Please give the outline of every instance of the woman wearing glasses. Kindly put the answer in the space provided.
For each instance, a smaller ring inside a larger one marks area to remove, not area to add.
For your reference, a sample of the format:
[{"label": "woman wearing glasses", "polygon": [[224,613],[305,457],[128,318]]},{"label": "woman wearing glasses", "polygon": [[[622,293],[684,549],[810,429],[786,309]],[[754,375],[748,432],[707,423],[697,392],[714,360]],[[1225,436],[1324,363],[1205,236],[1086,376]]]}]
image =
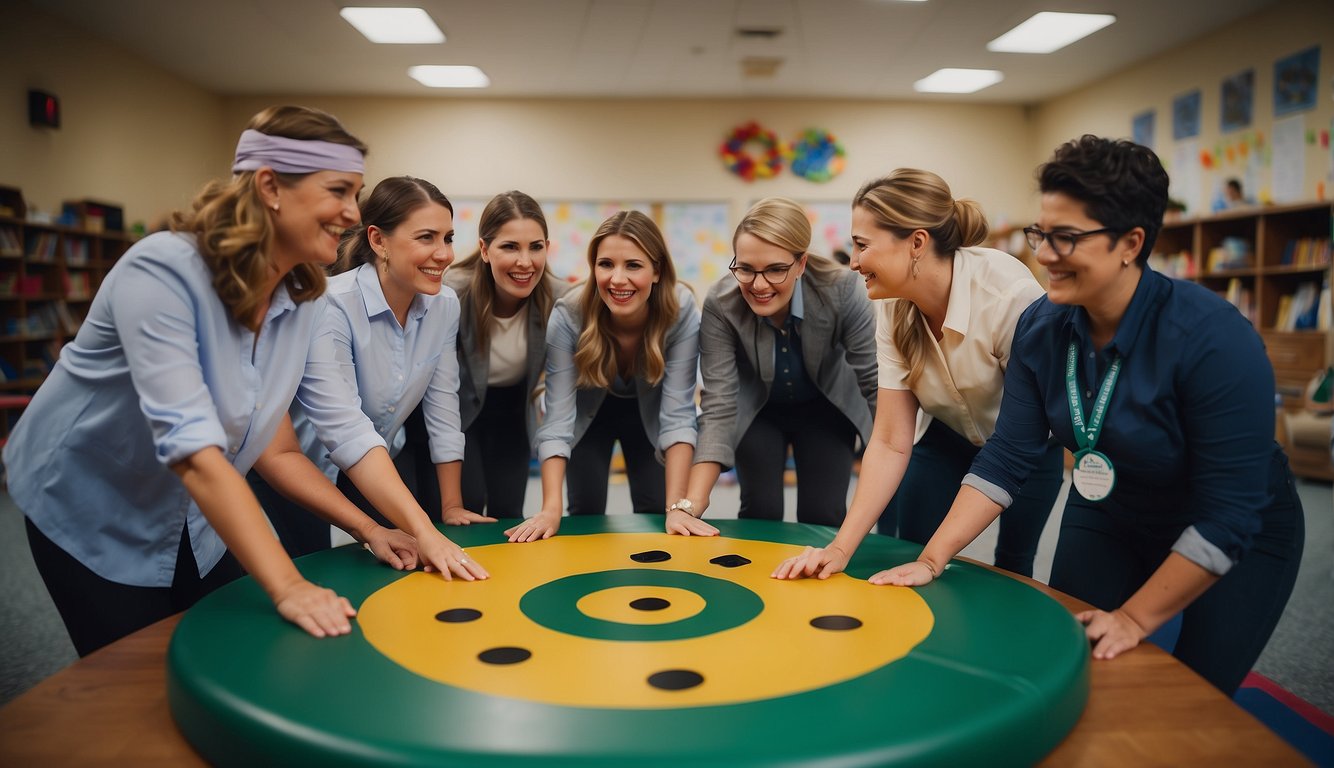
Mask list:
[{"label": "woman wearing glasses", "polygon": [[1038,172],[1042,197],[1039,222],[1025,232],[1051,277],[1048,295],[1020,316],[1005,384],[1007,395],[995,433],[976,460],[944,523],[916,561],[872,576],[872,583],[920,585],[939,577],[947,562],[1007,506],[1044,447],[1048,429],[1075,454],[1074,487],[1064,513],[1050,584],[1097,607],[1079,615],[1098,659],[1108,659],[1132,648],[1180,611],[1183,619],[1174,655],[1230,696],[1266,644],[1294,585],[1304,539],[1302,511],[1285,455],[1274,440],[1274,376],[1259,335],[1235,308],[1200,285],[1168,279],[1145,268],[1167,201],[1168,177],[1153,152],[1129,142],[1086,136],[1063,145]]},{"label": "woman wearing glasses", "polygon": [[[808,251],[811,239],[810,221],[800,204],[784,198],[768,198],[751,207],[734,233],[732,275],[715,283],[704,301],[700,335],[700,355],[703,386],[698,443],[686,496],[669,507],[667,532],[697,534],[713,488],[723,468],[735,466],[740,487],[740,518],[782,520],[784,512],[783,482],[787,453],[791,446],[797,474],[797,520],[832,526],[842,522],[857,437],[869,438],[875,401],[874,329],[871,306],[855,275]],[[703,532],[717,533],[710,525]]]},{"label": "woman wearing glasses", "polygon": [[[864,277],[870,299],[889,299],[878,304],[879,396],[874,428],[862,461],[862,470],[847,518],[833,542],[826,548],[812,548],[778,565],[775,578],[826,577],[843,569],[880,514],[882,533],[892,533],[894,511],[899,515],[899,537],[925,543],[944,517],[975,455],[994,432],[1016,319],[1043,291],[1026,266],[1006,253],[976,246],[987,237],[988,226],[976,202],[954,199],[948,185],[936,174],[916,169],[901,169],[863,186],[854,199],[852,267]],[[1037,469],[1003,519],[995,559],[998,566],[1030,576],[1038,539],[1063,482],[1060,445],[1044,443],[1034,460]],[[918,428],[918,408],[925,412],[924,432]]]},{"label": "woman wearing glasses", "polygon": [[558,531],[562,513],[562,485],[567,485],[570,515],[605,514],[612,445],[619,441],[624,457],[634,511],[656,513],[665,508],[667,498],[683,498],[696,437],[695,397],[699,317],[690,288],[677,283],[674,266],[659,228],[648,216],[637,211],[623,211],[604,221],[591,240],[588,253],[590,277],[558,301],[547,324],[546,416],[535,437],[541,466],[542,508],[537,515],[506,531],[510,541],[524,542],[547,538]]}]

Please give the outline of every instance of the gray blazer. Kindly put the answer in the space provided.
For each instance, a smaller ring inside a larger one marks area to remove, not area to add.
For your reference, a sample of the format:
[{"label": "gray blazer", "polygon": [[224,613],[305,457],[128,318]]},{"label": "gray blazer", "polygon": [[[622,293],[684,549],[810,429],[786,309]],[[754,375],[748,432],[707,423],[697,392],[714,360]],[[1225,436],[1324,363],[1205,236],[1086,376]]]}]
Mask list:
[{"label": "gray blazer", "polygon": [[[460,378],[458,395],[462,429],[466,431],[483,408],[488,387],[489,352],[476,343],[479,337],[472,294],[467,288],[469,273],[461,273],[451,281],[452,272],[446,272],[445,282],[458,293],[461,311],[457,348]],[[539,419],[538,407],[533,394],[541,380],[545,365],[546,345],[546,318],[531,308],[527,318],[527,351],[524,382],[528,405],[526,413],[527,441],[531,445],[536,433]],[[564,281],[552,280],[553,298],[559,300],[572,286]],[[483,263],[477,268],[487,268]]]},{"label": "gray blazer", "polygon": [[[774,331],[747,306],[736,280],[727,275],[711,287],[703,303],[700,336],[700,364],[703,388],[695,462],[715,462],[727,467],[733,466],[735,449],[757,414],[768,400],[774,376]],[[871,305],[858,274],[849,271],[839,272],[828,282],[809,270],[802,279],[803,313],[799,334],[806,372],[822,394],[850,420],[866,443],[870,438],[877,391],[877,370],[875,324]]]}]

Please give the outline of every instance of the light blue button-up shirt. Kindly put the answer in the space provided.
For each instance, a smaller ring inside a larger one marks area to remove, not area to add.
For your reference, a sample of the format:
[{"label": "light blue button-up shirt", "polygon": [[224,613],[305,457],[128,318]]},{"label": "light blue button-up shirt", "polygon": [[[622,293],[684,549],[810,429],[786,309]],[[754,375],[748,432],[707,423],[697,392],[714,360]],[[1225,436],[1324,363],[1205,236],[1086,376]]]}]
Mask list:
[{"label": "light blue button-up shirt", "polygon": [[226,549],[170,467],[209,446],[217,446],[242,475],[249,470],[270,441],[299,388],[304,399],[319,404],[320,429],[349,453],[365,453],[383,442],[353,403],[352,395],[334,369],[307,361],[318,347],[316,333],[329,306],[322,298],[296,305],[281,284],[274,293],[258,336],[234,321],[212,287],[212,274],[196,250],[192,235],[161,233],[145,238],[130,249],[107,275],[76,338],[63,348],[60,359],[29,405],[4,450],[11,497],[44,535],[104,579],[133,586],[162,587],[171,585],[183,526],[188,526],[190,543],[202,574],[210,571]]},{"label": "light blue button-up shirt", "polygon": [[[585,433],[596,413],[607,390],[578,389],[574,355],[582,324],[579,315],[579,301],[584,290],[597,290],[589,279],[583,287],[571,290],[554,306],[548,322],[545,402],[546,414],[535,439],[539,461],[555,456],[569,457],[571,449]],[[652,387],[637,377],[635,384],[645,431],[660,455],[677,442],[695,445],[697,434],[695,398],[698,366],[700,313],[689,288],[677,283],[676,293],[680,309],[664,340],[665,371],[662,380]]]},{"label": "light blue button-up shirt", "polygon": [[[318,334],[327,343],[316,345],[321,362],[330,363],[357,390],[360,409],[368,416],[395,456],[404,444],[402,425],[416,406],[422,402],[433,463],[463,460],[464,444],[458,400],[459,372],[456,348],[461,303],[452,289],[444,285],[436,296],[418,294],[410,305],[405,326],[400,326],[386,300],[373,265],[365,265],[331,278],[325,295],[331,307]],[[319,440],[304,399],[292,404],[293,421],[304,452],[332,478],[355,463],[363,456],[340,445],[327,446]]]}]

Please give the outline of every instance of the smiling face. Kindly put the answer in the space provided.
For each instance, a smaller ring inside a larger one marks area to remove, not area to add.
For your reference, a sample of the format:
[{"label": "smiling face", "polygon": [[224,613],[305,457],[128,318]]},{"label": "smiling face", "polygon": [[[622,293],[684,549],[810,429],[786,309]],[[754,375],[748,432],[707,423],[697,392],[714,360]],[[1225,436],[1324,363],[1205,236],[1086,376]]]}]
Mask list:
[{"label": "smiling face", "polygon": [[274,228],[274,259],[280,271],[285,272],[303,262],[326,266],[335,262],[339,242],[343,232],[361,221],[356,198],[362,187],[362,174],[348,172],[321,171],[305,175],[292,185],[278,184],[271,178],[266,203],[270,207]]},{"label": "smiling face", "polygon": [[649,300],[653,286],[659,281],[659,273],[646,253],[631,240],[619,235],[609,235],[599,243],[594,261],[594,278],[599,295],[610,311],[613,322],[637,322],[647,318]]},{"label": "smiling face", "polygon": [[549,245],[540,223],[533,219],[517,218],[502,225],[489,245],[481,242],[481,258],[490,268],[496,289],[495,308],[501,316],[510,316],[528,299],[543,277]]},{"label": "smiling face", "polygon": [[875,216],[860,204],[852,210],[852,235],[853,245],[849,266],[863,276],[869,299],[901,298],[904,294],[904,289],[911,277],[912,259],[912,239],[900,238],[893,233],[878,226]]},{"label": "smiling face", "polygon": [[452,213],[442,205],[433,202],[417,207],[390,232],[372,225],[367,228],[367,238],[380,260],[377,271],[386,298],[392,306],[406,306],[416,294],[434,295],[440,292],[443,273],[454,260],[453,244],[454,232]]},{"label": "smiling face", "polygon": [[[1094,313],[1105,305],[1124,305],[1132,294],[1141,270],[1134,260],[1143,241],[1143,231],[1137,228],[1119,237],[1115,233],[1099,234],[1078,240],[1068,256],[1058,256],[1049,243],[1044,241],[1035,254],[1038,261],[1049,273],[1048,297],[1053,303],[1084,306]],[[1102,223],[1089,217],[1082,202],[1059,192],[1053,192],[1042,195],[1040,216],[1036,226],[1044,231],[1077,233],[1103,229]]]},{"label": "smiling face", "polygon": [[[741,294],[753,312],[758,316],[774,318],[777,323],[784,320],[790,304],[797,280],[804,272],[806,261],[804,257],[796,258],[793,253],[744,231],[735,238],[735,265],[754,273],[754,283],[739,285]],[[778,284],[770,283],[763,271],[774,267],[780,268],[789,267],[785,276]]]}]

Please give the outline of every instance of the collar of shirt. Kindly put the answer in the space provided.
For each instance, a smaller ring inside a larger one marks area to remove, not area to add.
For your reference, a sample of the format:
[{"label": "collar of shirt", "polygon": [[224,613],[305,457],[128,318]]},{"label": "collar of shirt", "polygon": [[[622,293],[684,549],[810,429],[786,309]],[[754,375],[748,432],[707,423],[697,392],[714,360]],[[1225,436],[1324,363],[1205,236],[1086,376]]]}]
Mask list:
[{"label": "collar of shirt", "polygon": [[972,291],[968,289],[971,284],[971,259],[961,257],[959,248],[952,261],[952,280],[946,315],[942,324],[942,330],[947,329],[955,332],[962,337],[967,335],[970,320]]},{"label": "collar of shirt", "polygon": [[280,315],[293,310],[296,308],[296,304],[291,298],[287,287],[286,280],[280,280],[270,300],[269,308],[266,314],[266,322]]},{"label": "collar of shirt", "polygon": [[[800,278],[795,278],[793,293],[790,302],[788,316],[784,323],[784,328],[790,326],[797,326],[803,317],[804,308],[803,285]],[[783,329],[773,323],[771,318],[767,317],[763,319],[771,327],[777,330]]]},{"label": "collar of shirt", "polygon": [[[1094,351],[1108,357],[1113,352],[1123,358],[1129,356],[1147,322],[1156,314],[1156,308],[1166,299],[1170,286],[1169,279],[1144,266],[1142,275],[1112,339],[1104,349]],[[1066,323],[1082,346],[1092,338],[1087,311],[1081,306],[1075,306],[1069,315]]]},{"label": "collar of shirt", "polygon": [[[363,300],[368,318],[373,318],[383,314],[392,312],[385,298],[374,265],[364,264],[357,268],[356,278]],[[420,295],[416,295],[413,299],[408,312],[408,321],[418,320],[426,314],[427,309]]]}]

